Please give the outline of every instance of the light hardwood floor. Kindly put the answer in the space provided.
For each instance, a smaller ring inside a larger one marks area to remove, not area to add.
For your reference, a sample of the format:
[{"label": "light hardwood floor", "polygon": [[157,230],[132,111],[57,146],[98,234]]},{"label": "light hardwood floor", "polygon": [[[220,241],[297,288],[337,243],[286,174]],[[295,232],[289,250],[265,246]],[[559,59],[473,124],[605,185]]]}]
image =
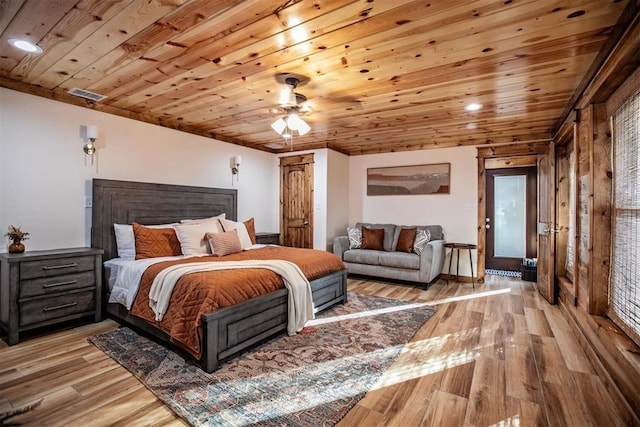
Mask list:
[{"label": "light hardwood floor", "polygon": [[[438,311],[419,331],[378,385],[359,402],[340,423],[342,427],[375,425],[394,426],[621,426],[638,424],[638,420],[616,412],[610,397],[575,338],[557,306],[551,306],[540,297],[531,283],[488,275],[487,282],[472,289],[471,284],[440,281],[425,291],[412,286],[350,278],[349,291],[415,302],[423,302],[437,305]],[[39,408],[11,420],[32,425],[132,425],[186,425],[178,419],[127,371],[86,341],[87,336],[116,327],[115,321],[106,321],[28,339],[12,348],[0,341],[0,413],[44,399]]]}]

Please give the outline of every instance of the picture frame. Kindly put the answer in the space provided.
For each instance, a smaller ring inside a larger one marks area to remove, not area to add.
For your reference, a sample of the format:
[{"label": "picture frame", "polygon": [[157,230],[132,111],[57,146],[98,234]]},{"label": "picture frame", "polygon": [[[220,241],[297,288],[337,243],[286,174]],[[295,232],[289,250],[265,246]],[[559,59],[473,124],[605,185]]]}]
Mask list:
[{"label": "picture frame", "polygon": [[437,163],[435,164],[429,164],[371,168],[367,168],[367,196],[408,195],[450,194],[450,163]]}]

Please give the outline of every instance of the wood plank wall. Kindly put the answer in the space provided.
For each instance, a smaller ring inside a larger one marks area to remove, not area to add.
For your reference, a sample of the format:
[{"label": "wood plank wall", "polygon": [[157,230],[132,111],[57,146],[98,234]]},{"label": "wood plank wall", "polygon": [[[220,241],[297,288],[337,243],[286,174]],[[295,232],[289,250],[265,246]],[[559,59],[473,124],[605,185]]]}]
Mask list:
[{"label": "wood plank wall", "polygon": [[571,295],[561,289],[559,302],[601,378],[612,392],[621,398],[616,403],[620,408],[631,407],[636,413],[640,413],[640,348],[630,339],[607,317],[610,261],[612,163],[611,158],[612,141],[609,126],[609,117],[622,102],[640,91],[640,5],[635,4],[634,15],[616,47],[576,102],[575,109],[578,114],[566,118],[556,134],[555,143],[561,143],[573,128],[576,157],[577,245],[576,274],[574,281],[577,306]]}]

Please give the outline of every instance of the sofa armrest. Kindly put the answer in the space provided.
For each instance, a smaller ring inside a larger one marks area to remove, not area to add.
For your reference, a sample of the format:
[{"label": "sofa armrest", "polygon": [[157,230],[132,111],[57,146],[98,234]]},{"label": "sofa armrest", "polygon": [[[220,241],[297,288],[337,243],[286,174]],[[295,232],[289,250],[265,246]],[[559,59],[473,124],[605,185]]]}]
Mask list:
[{"label": "sofa armrest", "polygon": [[333,253],[341,259],[339,260],[343,260],[343,253],[349,249],[349,240],[348,236],[337,236],[339,237],[335,237],[334,242],[333,249]]},{"label": "sofa armrest", "polygon": [[428,283],[434,280],[442,271],[444,265],[445,257],[444,240],[433,240],[428,243],[420,257],[420,280],[423,282]]}]

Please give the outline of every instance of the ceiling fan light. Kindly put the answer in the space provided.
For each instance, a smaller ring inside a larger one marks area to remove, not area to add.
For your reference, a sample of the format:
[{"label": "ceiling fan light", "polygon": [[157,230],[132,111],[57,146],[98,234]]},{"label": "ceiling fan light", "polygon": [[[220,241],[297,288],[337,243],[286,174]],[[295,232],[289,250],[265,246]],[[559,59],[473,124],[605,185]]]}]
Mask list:
[{"label": "ceiling fan light", "polygon": [[279,134],[282,135],[284,131],[287,126],[287,124],[283,118],[280,118],[270,125],[273,129],[275,131]]},{"label": "ceiling fan light", "polygon": [[299,130],[300,126],[304,123],[296,113],[290,113],[287,118],[287,125],[293,130]]},{"label": "ceiling fan light", "polygon": [[297,128],[298,133],[302,136],[307,134],[311,129],[309,125],[301,119],[300,118],[300,122],[298,125],[298,130]]}]

